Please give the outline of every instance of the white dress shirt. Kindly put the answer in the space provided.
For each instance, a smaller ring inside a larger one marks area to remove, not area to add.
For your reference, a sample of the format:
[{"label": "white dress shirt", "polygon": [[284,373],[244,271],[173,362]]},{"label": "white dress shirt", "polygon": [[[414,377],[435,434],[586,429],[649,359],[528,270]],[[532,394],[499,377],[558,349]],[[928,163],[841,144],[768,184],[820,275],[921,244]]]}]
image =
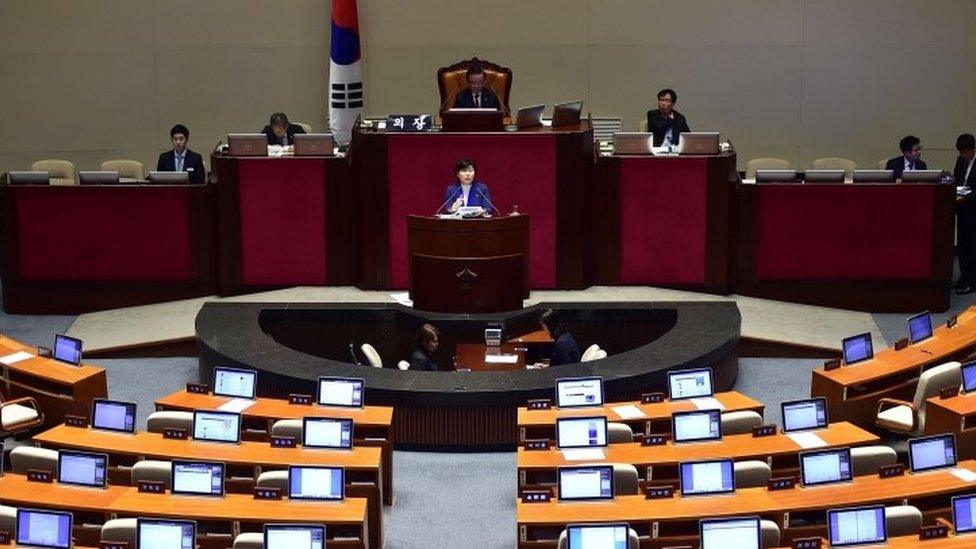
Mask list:
[{"label": "white dress shirt", "polygon": [[467,207],[468,203],[468,199],[469,195],[472,185],[470,184],[463,184],[462,182],[461,186],[463,202],[462,205]]}]

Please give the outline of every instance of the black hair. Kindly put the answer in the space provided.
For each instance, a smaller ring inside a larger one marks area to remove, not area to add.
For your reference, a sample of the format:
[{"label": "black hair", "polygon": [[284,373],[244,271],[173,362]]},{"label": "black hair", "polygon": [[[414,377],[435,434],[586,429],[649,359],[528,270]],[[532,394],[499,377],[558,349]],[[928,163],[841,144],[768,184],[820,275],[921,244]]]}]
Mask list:
[{"label": "black hair", "polygon": [[278,112],[271,115],[269,124],[272,126],[279,125],[288,125],[289,121],[287,115],[282,112]]},{"label": "black hair", "polygon": [[455,177],[459,171],[469,168],[473,168],[477,173],[477,167],[475,161],[471,159],[461,159],[455,164],[454,171]]},{"label": "black hair", "polygon": [[423,347],[424,345],[440,335],[440,330],[428,323],[422,325],[419,329],[417,335],[417,341],[419,345]]},{"label": "black hair", "polygon": [[672,103],[677,103],[678,98],[676,93],[673,89],[665,88],[658,92],[657,97],[659,100],[665,95],[670,95]]},{"label": "black hair", "polygon": [[901,139],[899,143],[900,150],[904,153],[910,152],[915,145],[920,144],[920,139],[912,134]]},{"label": "black hair", "polygon": [[171,139],[177,134],[183,134],[186,139],[190,138],[189,137],[189,131],[184,125],[180,124],[176,124],[171,128],[170,133]]},{"label": "black hair", "polygon": [[467,70],[465,78],[469,81],[472,76],[480,74],[484,75],[485,73],[484,68],[479,64],[471,64]]},{"label": "black hair", "polygon": [[542,313],[539,320],[540,324],[544,325],[554,339],[559,336],[561,333],[565,331],[562,320],[562,315],[556,310],[548,309]]},{"label": "black hair", "polygon": [[967,133],[959,135],[956,141],[956,148],[959,152],[966,150],[972,150],[976,149],[976,138],[973,134]]}]

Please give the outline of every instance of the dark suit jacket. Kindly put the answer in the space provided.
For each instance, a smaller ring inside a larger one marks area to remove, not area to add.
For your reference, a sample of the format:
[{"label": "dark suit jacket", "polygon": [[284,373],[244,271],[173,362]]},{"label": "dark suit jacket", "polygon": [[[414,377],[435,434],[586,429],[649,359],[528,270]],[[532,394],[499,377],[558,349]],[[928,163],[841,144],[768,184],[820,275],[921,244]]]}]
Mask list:
[{"label": "dark suit jacket", "polygon": [[[490,193],[486,184],[478,181],[474,181],[468,195],[468,200],[465,206],[479,206],[483,208],[488,212],[494,211],[490,202]],[[463,192],[459,183],[455,183],[448,186],[445,193],[443,210],[450,211],[450,209],[456,199],[463,196]]]},{"label": "dark suit jacket", "polygon": [[578,363],[581,359],[581,354],[577,344],[571,334],[567,332],[563,332],[556,337],[554,344],[554,348],[552,356],[550,358],[549,366],[556,366],[564,364]]},{"label": "dark suit jacket", "polygon": [[669,128],[672,129],[672,138],[675,145],[678,143],[680,133],[685,132],[690,132],[686,119],[683,115],[676,111],[672,111],[674,118],[666,117],[658,110],[654,109],[647,112],[647,121],[648,131],[653,133],[653,144],[656,148],[662,146],[665,134]]},{"label": "dark suit jacket", "polygon": [[413,350],[410,360],[410,370],[437,371],[439,370],[438,366],[427,353],[424,349],[418,347]]},{"label": "dark suit jacket", "polygon": [[[201,155],[186,148],[183,170],[189,173],[189,180],[191,183],[204,184],[206,181],[206,169]],[[175,154],[173,150],[160,154],[157,163],[156,171],[175,171]]]},{"label": "dark suit jacket", "polygon": [[[904,169],[904,156],[899,156],[889,159],[886,164],[885,169],[893,171],[895,178],[899,178],[902,176]],[[915,161],[914,170],[926,170],[927,166],[925,162],[921,160]]]},{"label": "dark suit jacket", "polygon": [[954,181],[956,186],[966,186],[976,190],[976,164],[970,171],[969,178],[964,181],[966,173],[965,173],[968,163],[961,155],[957,159],[953,172]]},{"label": "dark suit jacket", "polygon": [[[286,133],[289,145],[294,145],[294,134],[304,134],[305,132],[303,128],[296,124],[289,124]],[[264,133],[267,137],[269,145],[282,145],[281,139],[275,135],[270,125],[266,125],[260,133]]]},{"label": "dark suit jacket", "polygon": [[[456,95],[453,108],[476,108],[471,88],[467,88]],[[481,96],[481,108],[487,108],[502,109],[499,100],[495,93],[487,86],[482,89]]]}]

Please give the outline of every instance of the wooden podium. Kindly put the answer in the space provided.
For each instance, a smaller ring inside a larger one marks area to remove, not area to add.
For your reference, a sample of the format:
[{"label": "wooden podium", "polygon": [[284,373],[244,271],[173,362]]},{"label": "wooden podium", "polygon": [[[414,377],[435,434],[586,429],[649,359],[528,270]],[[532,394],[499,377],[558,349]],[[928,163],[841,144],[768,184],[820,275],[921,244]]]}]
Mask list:
[{"label": "wooden podium", "polygon": [[452,219],[409,215],[407,219],[410,266],[409,292],[415,308],[427,311],[457,313],[484,313],[522,309],[522,300],[528,297],[529,290],[528,277],[528,239],[529,215],[520,215],[494,218]]}]

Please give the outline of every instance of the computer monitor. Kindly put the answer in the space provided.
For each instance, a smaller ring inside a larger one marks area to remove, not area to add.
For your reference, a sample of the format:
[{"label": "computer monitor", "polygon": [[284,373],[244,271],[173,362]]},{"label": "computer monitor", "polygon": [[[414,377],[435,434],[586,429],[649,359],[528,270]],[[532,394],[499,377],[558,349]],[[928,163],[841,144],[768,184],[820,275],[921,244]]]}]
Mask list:
[{"label": "computer monitor", "polygon": [[942,180],[943,172],[940,170],[910,170],[903,172],[901,179],[903,183],[938,183]]},{"label": "computer monitor", "polygon": [[330,156],[334,155],[335,145],[334,135],[330,133],[310,133],[308,134],[297,134],[293,136],[295,156]]},{"label": "computer monitor", "polygon": [[227,135],[228,147],[228,154],[231,156],[267,156],[268,150],[267,136],[262,133],[235,133]]},{"label": "computer monitor", "polygon": [[18,508],[16,514],[16,542],[17,546],[38,547],[57,549],[69,549],[71,545],[73,520],[71,512],[61,512],[24,508]]},{"label": "computer monitor", "polygon": [[628,549],[629,527],[627,523],[616,523],[612,524],[571,524],[566,527],[567,539],[567,549]]},{"label": "computer monitor", "polygon": [[562,103],[558,103],[554,105],[552,121],[552,127],[557,127],[575,124],[579,124],[581,117],[581,113],[583,100],[576,100]]},{"label": "computer monitor", "polygon": [[137,522],[136,549],[194,549],[196,542],[196,522],[188,520],[138,518]]},{"label": "computer monitor", "polygon": [[845,364],[849,365],[868,360],[873,358],[873,351],[871,333],[865,333],[843,339],[843,355]]},{"label": "computer monitor", "polygon": [[567,408],[591,406],[600,406],[604,403],[603,390],[603,377],[579,377],[577,378],[562,378],[556,380],[556,404],[558,408]]},{"label": "computer monitor", "polygon": [[668,380],[669,396],[671,400],[675,400],[700,397],[708,397],[714,395],[712,371],[711,368],[702,368],[700,369],[694,369],[671,371],[668,374]]},{"label": "computer monitor", "polygon": [[193,420],[193,439],[198,440],[228,443],[240,443],[240,432],[241,414],[233,412],[213,411],[195,410]]},{"label": "computer monitor", "polygon": [[310,500],[340,501],[344,498],[344,469],[340,467],[316,466],[290,466],[288,471],[289,493],[289,498],[293,499]]},{"label": "computer monitor", "polygon": [[589,466],[559,467],[557,477],[558,499],[562,501],[609,500],[614,498],[613,467],[609,465],[591,465]]},{"label": "computer monitor", "polygon": [[701,519],[699,525],[700,549],[762,549],[760,517],[730,517],[719,519]]},{"label": "computer monitor", "polygon": [[8,174],[8,183],[11,185],[50,185],[50,174],[46,171],[10,171]]},{"label": "computer monitor", "polygon": [[173,494],[217,496],[223,496],[224,488],[224,464],[217,462],[172,460],[171,485]]},{"label": "computer monitor", "polygon": [[257,371],[252,369],[244,369],[224,367],[215,367],[213,373],[213,395],[222,396],[251,399],[255,398],[256,383]]},{"label": "computer monitor", "polygon": [[672,438],[675,443],[688,442],[697,442],[713,440],[718,440],[722,439],[721,420],[721,411],[716,409],[710,410],[700,410],[684,412],[676,412],[672,414]]},{"label": "computer monitor", "polygon": [[813,169],[804,171],[804,182],[809,183],[844,183],[845,171],[841,169],[839,170],[829,169],[819,170]]},{"label": "computer monitor", "polygon": [[136,403],[103,399],[94,399],[92,407],[92,418],[91,425],[93,429],[97,429],[120,432],[133,433],[135,429],[136,413]]},{"label": "computer monitor", "polygon": [[976,361],[963,364],[961,368],[961,371],[963,383],[963,393],[971,393],[976,392]]},{"label": "computer monitor", "polygon": [[318,392],[317,401],[319,405],[345,407],[362,408],[364,403],[363,395],[364,389],[364,380],[360,378],[328,377],[324,376],[318,378]]},{"label": "computer monitor", "polygon": [[517,112],[516,121],[516,125],[519,129],[542,126],[542,118],[545,105],[543,104],[538,104],[519,108]]},{"label": "computer monitor", "polygon": [[612,151],[614,155],[653,155],[653,133],[643,132],[614,132],[613,139]]},{"label": "computer monitor", "polygon": [[892,183],[895,179],[893,170],[853,170],[853,183]]},{"label": "computer monitor", "polygon": [[756,183],[798,183],[797,176],[797,172],[794,170],[764,169],[760,170],[757,170],[755,179]]},{"label": "computer monitor", "polygon": [[953,434],[945,434],[913,439],[909,439],[909,459],[911,471],[917,473],[956,466],[956,454]]},{"label": "computer monitor", "polygon": [[866,544],[883,543],[887,541],[885,514],[885,510],[883,505],[829,510],[827,519],[828,525],[828,539],[831,547],[843,547]]},{"label": "computer monitor", "polygon": [[303,420],[303,435],[302,446],[307,447],[318,448],[351,449],[353,440],[353,419],[306,417]]},{"label": "computer monitor", "polygon": [[264,529],[264,549],[325,549],[326,540],[326,526],[321,524],[265,524]]},{"label": "computer monitor", "polygon": [[679,467],[680,483],[681,492],[683,496],[731,493],[735,491],[734,470],[732,459],[713,460],[692,462],[682,462]]},{"label": "computer monitor", "polygon": [[56,360],[77,366],[81,364],[83,343],[82,340],[61,334],[56,334],[55,337],[54,347],[52,356]]},{"label": "computer monitor", "polygon": [[952,508],[954,531],[956,535],[976,532],[976,495],[961,495],[952,497]]},{"label": "computer monitor", "polygon": [[118,171],[79,171],[79,184],[84,185],[103,185],[120,184],[120,176]]},{"label": "computer monitor", "polygon": [[933,331],[930,312],[926,311],[908,318],[909,336],[910,343],[914,344],[932,337]]},{"label": "computer monitor", "polygon": [[720,152],[718,132],[684,132],[679,135],[678,152],[681,155],[716,155]]},{"label": "computer monitor", "polygon": [[189,183],[189,172],[181,171],[150,171],[147,178],[148,182],[154,184],[184,185]]},{"label": "computer monitor", "polygon": [[89,487],[105,488],[106,484],[107,454],[92,453],[75,451],[61,450],[58,454],[58,483]]},{"label": "computer monitor", "polygon": [[783,402],[781,406],[783,425],[783,431],[787,433],[806,430],[824,428],[828,425],[828,417],[825,397]]},{"label": "computer monitor", "polygon": [[800,454],[801,485],[805,487],[849,481],[852,480],[851,452],[849,448],[834,449],[805,452]]},{"label": "computer monitor", "polygon": [[607,443],[607,418],[603,416],[581,417],[557,418],[556,422],[557,434],[556,432],[557,446],[562,449],[574,448],[605,447]]}]

